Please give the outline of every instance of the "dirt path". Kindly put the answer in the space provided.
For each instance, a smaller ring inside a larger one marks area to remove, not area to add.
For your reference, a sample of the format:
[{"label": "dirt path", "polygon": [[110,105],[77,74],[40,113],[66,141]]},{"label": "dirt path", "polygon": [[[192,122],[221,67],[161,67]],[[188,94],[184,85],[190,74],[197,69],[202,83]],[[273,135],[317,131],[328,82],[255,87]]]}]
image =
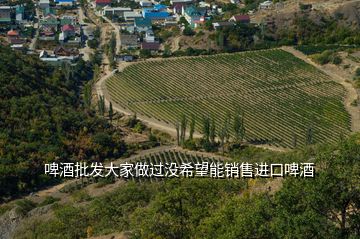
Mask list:
[{"label": "dirt path", "polygon": [[346,108],[351,117],[351,128],[353,132],[360,132],[360,107],[352,106],[351,103],[355,100],[359,99],[357,91],[350,82],[347,82],[352,79],[348,79],[337,70],[329,67],[319,65],[310,60],[306,55],[301,52],[296,50],[292,47],[282,47],[282,49],[288,52],[310,64],[314,66],[328,75],[331,76],[333,80],[340,84],[345,88],[347,93],[345,97],[344,102]]}]

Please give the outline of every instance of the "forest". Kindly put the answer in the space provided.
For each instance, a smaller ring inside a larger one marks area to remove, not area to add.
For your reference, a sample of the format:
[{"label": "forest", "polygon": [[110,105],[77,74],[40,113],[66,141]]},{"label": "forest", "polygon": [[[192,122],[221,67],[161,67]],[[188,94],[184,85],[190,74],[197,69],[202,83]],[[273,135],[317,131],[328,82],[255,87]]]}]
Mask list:
[{"label": "forest", "polygon": [[92,160],[101,161],[111,158],[118,158],[126,151],[126,147],[119,134],[106,120],[96,116],[94,111],[83,104],[80,88],[88,81],[92,79],[93,73],[93,64],[81,61],[75,66],[67,64],[57,67],[51,67],[38,60],[36,56],[23,56],[19,53],[15,53],[9,48],[0,46],[0,161],[0,202],[23,193],[28,193],[50,183],[55,180],[43,175],[43,163],[56,161],[61,162]]}]

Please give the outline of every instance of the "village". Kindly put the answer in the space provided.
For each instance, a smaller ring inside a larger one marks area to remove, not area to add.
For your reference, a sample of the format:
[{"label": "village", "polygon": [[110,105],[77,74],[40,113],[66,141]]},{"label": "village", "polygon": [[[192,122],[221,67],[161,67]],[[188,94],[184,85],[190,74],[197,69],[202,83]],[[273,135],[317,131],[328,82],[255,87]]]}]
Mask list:
[{"label": "village", "polygon": [[[274,7],[273,1],[264,1],[255,9],[247,11],[240,8],[245,6],[243,2],[236,0],[231,0],[227,3],[221,2],[215,4],[202,1],[186,0],[167,0],[159,2],[146,0],[137,1],[127,0],[123,1],[101,0],[96,0],[89,2],[82,0],[78,2],[74,0],[45,0],[33,1],[29,0],[21,3],[2,1],[0,8],[0,38],[1,44],[8,45],[15,50],[28,54],[37,54],[41,60],[55,65],[64,62],[75,63],[79,59],[89,60],[99,47],[101,39],[101,23],[109,24],[116,34],[116,51],[113,57],[115,61],[132,61],[143,58],[169,55],[169,52],[175,52],[178,48],[180,36],[185,36],[191,39],[203,38],[203,42],[212,36],[205,35],[209,30],[214,31],[237,24],[257,24],[251,21],[251,16],[256,10],[263,11]],[[183,49],[192,48],[191,42]],[[109,41],[109,36],[107,36],[104,40]],[[103,46],[109,42],[102,42]],[[242,11],[233,11],[238,8]],[[210,48],[208,45],[203,48]]]}]

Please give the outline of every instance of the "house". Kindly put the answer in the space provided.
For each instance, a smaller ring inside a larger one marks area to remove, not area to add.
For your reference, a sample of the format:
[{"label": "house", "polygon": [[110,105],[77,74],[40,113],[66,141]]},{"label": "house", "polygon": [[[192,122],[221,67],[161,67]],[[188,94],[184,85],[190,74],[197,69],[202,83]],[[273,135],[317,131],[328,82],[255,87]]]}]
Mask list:
[{"label": "house", "polygon": [[49,54],[47,51],[43,50],[42,50],[39,55],[40,60],[55,65],[59,65],[63,63],[61,62],[72,62],[78,58],[78,56],[57,56],[54,54]]},{"label": "house", "polygon": [[117,16],[123,18],[124,16],[124,12],[131,12],[132,10],[131,8],[123,7],[115,7],[105,6],[102,11],[101,14],[104,16]]},{"label": "house", "polygon": [[55,0],[56,5],[59,6],[69,6],[71,7],[75,5],[75,1],[73,0]]},{"label": "house", "polygon": [[152,6],[152,2],[151,1],[143,0],[141,1],[139,2],[141,3],[139,3],[141,7],[151,7]]},{"label": "house", "polygon": [[55,10],[53,8],[49,7],[44,9],[43,8],[43,13],[44,17],[48,16],[49,15],[54,15],[52,16],[56,17],[55,14]]},{"label": "house", "polygon": [[98,9],[99,8],[107,6],[110,6],[111,4],[111,0],[95,0],[95,5]]},{"label": "house", "polygon": [[48,0],[39,0],[39,8],[43,9],[51,7],[50,6],[50,1]]},{"label": "house", "polygon": [[171,5],[173,5],[177,3],[184,3],[189,4],[193,3],[193,0],[170,0]]},{"label": "house", "polygon": [[117,55],[117,60],[120,61],[130,62],[134,61],[134,56],[130,55],[119,55],[118,57]]},{"label": "house", "polygon": [[0,24],[7,24],[11,22],[11,7],[9,6],[0,6]]},{"label": "house", "polygon": [[57,56],[78,56],[79,54],[79,50],[76,48],[66,48],[63,46],[59,46],[54,49],[54,54]]},{"label": "house", "polygon": [[151,8],[144,8],[142,11],[143,18],[147,18],[151,20],[164,20],[170,17],[170,15],[167,11],[167,6],[160,4],[156,4],[158,5],[155,5]]},{"label": "house", "polygon": [[16,15],[15,19],[17,23],[19,23],[23,22],[24,18],[25,7],[21,5],[17,5],[15,11]]},{"label": "house", "polygon": [[61,30],[64,35],[64,37],[65,39],[69,37],[75,36],[75,27],[72,25],[67,24],[63,26],[62,26]]},{"label": "house", "polygon": [[39,25],[41,29],[46,28],[51,28],[56,32],[58,29],[58,24],[59,24],[58,20],[55,16],[51,15],[49,15],[39,21]]},{"label": "house", "polygon": [[273,4],[272,1],[268,0],[259,4],[259,9],[270,9],[271,8]]},{"label": "house", "polygon": [[9,42],[11,44],[20,44],[25,43],[25,40],[21,38],[20,37],[18,32],[14,30],[11,30],[7,32],[8,43]]},{"label": "house", "polygon": [[145,34],[145,41],[148,42],[155,42],[155,36],[153,31],[151,30],[147,30]]},{"label": "house", "polygon": [[235,23],[233,22],[216,22],[212,23],[214,29],[217,30],[221,29],[225,27],[230,27],[235,25]]},{"label": "house", "polygon": [[126,49],[137,48],[138,46],[138,40],[137,35],[123,34],[121,34],[120,37],[120,43],[122,48]]},{"label": "house", "polygon": [[67,15],[63,15],[60,20],[60,26],[69,25],[76,25],[77,23],[77,18],[74,16]]},{"label": "house", "polygon": [[152,23],[150,19],[148,18],[136,18],[134,24],[134,26],[137,32],[145,32],[150,29],[152,29]]},{"label": "house", "polygon": [[199,24],[203,24],[205,22],[206,8],[198,8],[191,5],[191,6],[184,8],[183,6],[183,11],[182,11],[185,18],[192,28],[196,28]]},{"label": "house", "polygon": [[160,48],[160,43],[156,42],[143,42],[141,45],[141,49],[153,51],[158,51]]},{"label": "house", "polygon": [[131,11],[133,12],[125,12],[123,13],[124,17],[124,20],[127,21],[135,21],[136,18],[142,18],[142,14],[141,14],[137,12]]},{"label": "house", "polygon": [[173,14],[181,15],[182,13],[182,8],[186,6],[188,4],[186,3],[176,3],[174,4],[169,8],[172,9]]},{"label": "house", "polygon": [[233,22],[245,24],[249,24],[250,22],[250,17],[247,15],[236,15],[232,16],[229,20],[229,22]]}]

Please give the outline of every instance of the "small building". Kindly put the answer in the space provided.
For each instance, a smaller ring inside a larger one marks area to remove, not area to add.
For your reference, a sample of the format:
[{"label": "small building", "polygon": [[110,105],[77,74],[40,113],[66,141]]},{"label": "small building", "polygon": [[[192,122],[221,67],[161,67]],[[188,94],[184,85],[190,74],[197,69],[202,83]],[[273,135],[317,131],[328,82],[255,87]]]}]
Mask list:
[{"label": "small building", "polygon": [[134,24],[134,26],[137,32],[145,32],[151,29],[152,29],[152,23],[150,19],[148,18],[136,18]]},{"label": "small building", "polygon": [[61,30],[63,34],[65,39],[69,37],[75,36],[75,27],[72,25],[67,24],[63,26],[62,26]]},{"label": "small building", "polygon": [[192,28],[196,28],[199,24],[203,24],[205,22],[206,8],[200,8],[194,7],[193,5],[188,7],[184,8],[184,6],[182,11],[185,18],[188,22]]},{"label": "small building", "polygon": [[141,45],[141,49],[153,51],[158,51],[160,48],[160,43],[156,42],[143,42]]},{"label": "small building", "polygon": [[95,0],[95,5],[98,9],[99,8],[107,6],[110,6],[111,4],[111,0]]},{"label": "small building", "polygon": [[143,18],[147,18],[151,20],[164,20],[170,17],[170,15],[167,11],[167,6],[160,4],[156,4],[158,5],[155,5],[151,8],[144,8],[142,11]]},{"label": "small building", "polygon": [[155,42],[155,36],[153,31],[151,30],[147,30],[145,34],[145,41],[148,42]]},{"label": "small building", "polygon": [[115,7],[105,6],[102,11],[101,14],[104,16],[117,16],[123,18],[124,16],[124,12],[131,12],[132,10],[131,8],[123,7]]},{"label": "small building", "polygon": [[75,6],[76,2],[73,0],[55,0],[56,5],[59,6],[68,6],[70,7]]},{"label": "small building", "polygon": [[57,46],[54,50],[54,54],[57,56],[78,56],[79,54],[79,50],[76,48],[66,48],[63,46]]},{"label": "small building", "polygon": [[15,16],[16,23],[20,23],[23,22],[24,18],[25,7],[21,5],[17,5],[16,8],[15,13],[16,11],[16,18]]},{"label": "small building", "polygon": [[170,3],[173,5],[177,3],[184,3],[189,4],[193,3],[193,0],[170,0]]},{"label": "small building", "polygon": [[60,26],[69,25],[76,25],[77,23],[77,18],[74,16],[67,15],[63,15],[60,20]]},{"label": "small building", "polygon": [[139,2],[140,6],[143,7],[151,7],[152,6],[152,2],[147,0],[143,0]]},{"label": "small building", "polygon": [[6,24],[11,23],[11,7],[9,6],[0,6],[0,24]]},{"label": "small building", "polygon": [[130,55],[119,55],[118,57],[117,55],[117,60],[120,61],[130,62],[134,61],[134,56]]},{"label": "small building", "polygon": [[214,29],[216,30],[223,29],[225,27],[230,27],[235,25],[235,23],[233,22],[216,22],[212,23]]},{"label": "small building", "polygon": [[181,15],[182,14],[182,10],[184,6],[185,7],[187,3],[174,3],[176,4],[172,5],[170,9],[172,9],[173,14]]},{"label": "small building", "polygon": [[15,30],[11,30],[7,32],[8,43],[9,42],[11,44],[21,44],[25,43],[25,40],[21,38],[20,37],[19,33]]},{"label": "small building", "polygon": [[121,34],[120,37],[120,44],[122,48],[127,49],[137,48],[138,46],[138,39],[137,35],[123,34]]},{"label": "small building", "polygon": [[250,17],[247,15],[236,15],[232,16],[229,20],[229,22],[233,22],[237,23],[248,24],[250,23]]},{"label": "small building", "polygon": [[50,1],[48,0],[39,0],[39,8],[43,9],[51,7],[50,6]]},{"label": "small building", "polygon": [[135,21],[136,18],[141,18],[143,17],[142,14],[141,14],[137,12],[132,11],[130,12],[125,12],[123,13],[124,17],[124,20],[128,22],[129,21],[133,21],[131,22]]},{"label": "small building", "polygon": [[45,17],[46,18],[40,20],[39,23],[40,29],[49,28],[53,29],[56,32],[58,29],[58,25],[59,23],[56,17],[52,15],[49,15]]},{"label": "small building", "polygon": [[272,1],[268,0],[259,4],[259,9],[268,9],[272,8],[273,4]]},{"label": "small building", "polygon": [[52,16],[56,17],[55,14],[55,9],[54,9],[50,7],[43,9],[43,13],[44,17],[48,16],[49,15],[54,15]]}]

